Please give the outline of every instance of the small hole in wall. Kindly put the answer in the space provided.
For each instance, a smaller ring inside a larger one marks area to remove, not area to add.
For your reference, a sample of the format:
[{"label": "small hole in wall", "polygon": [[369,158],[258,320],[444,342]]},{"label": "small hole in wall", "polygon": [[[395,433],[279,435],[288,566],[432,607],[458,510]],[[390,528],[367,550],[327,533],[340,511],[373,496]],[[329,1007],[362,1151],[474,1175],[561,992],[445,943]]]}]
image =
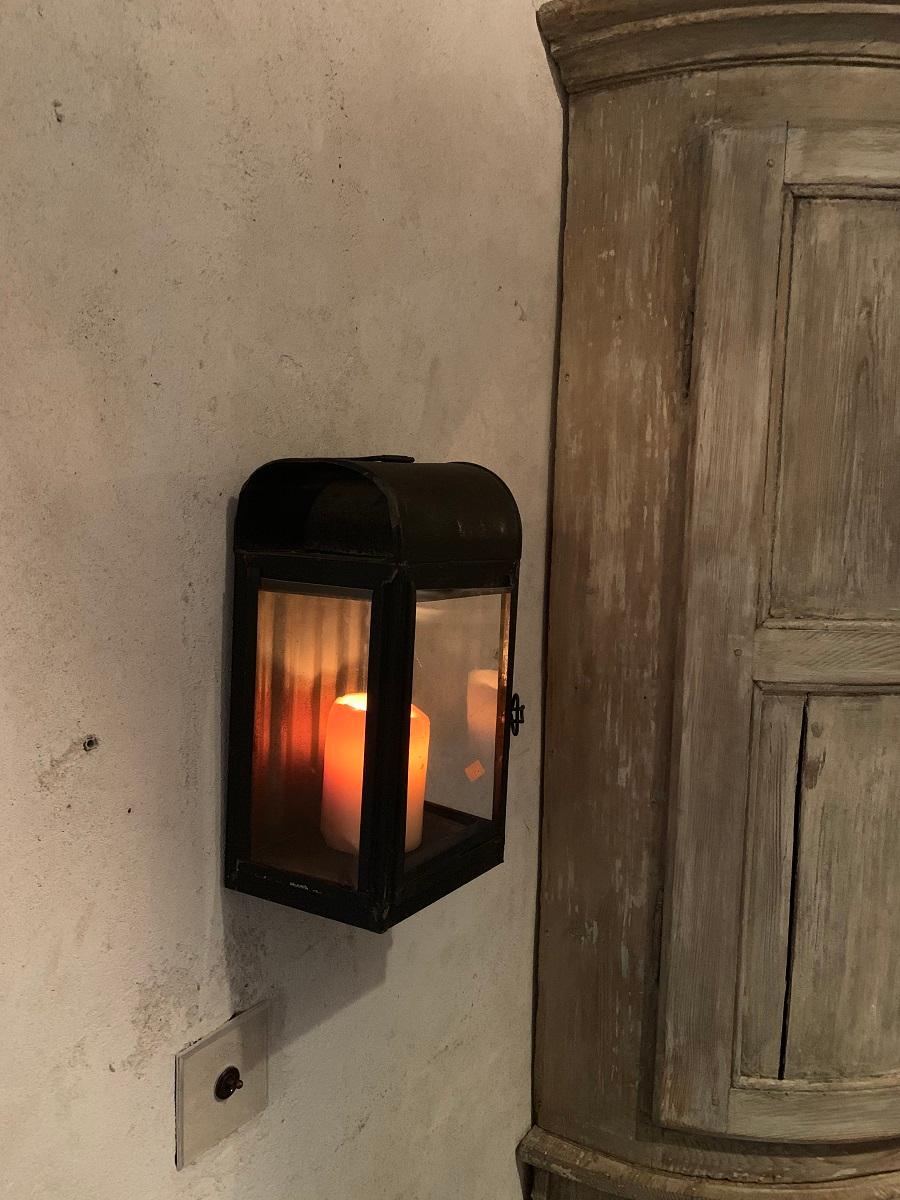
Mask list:
[{"label": "small hole in wall", "polygon": [[98,736],[93,734],[88,734],[83,740],[83,748],[85,752],[89,752],[98,748],[100,744],[100,740]]}]

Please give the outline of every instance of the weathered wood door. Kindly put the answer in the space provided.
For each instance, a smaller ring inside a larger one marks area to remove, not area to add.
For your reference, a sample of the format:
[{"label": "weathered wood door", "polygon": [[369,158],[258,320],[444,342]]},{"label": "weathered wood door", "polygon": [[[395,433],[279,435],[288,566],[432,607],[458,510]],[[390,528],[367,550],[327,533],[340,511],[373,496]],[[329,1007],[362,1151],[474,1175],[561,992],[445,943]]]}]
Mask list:
[{"label": "weathered wood door", "polygon": [[693,344],[692,387],[696,416],[686,562],[681,684],[674,722],[673,810],[656,1101],[661,1122],[678,1127],[777,1141],[850,1141],[900,1136],[900,130],[781,129],[716,130],[709,138],[706,207]]}]

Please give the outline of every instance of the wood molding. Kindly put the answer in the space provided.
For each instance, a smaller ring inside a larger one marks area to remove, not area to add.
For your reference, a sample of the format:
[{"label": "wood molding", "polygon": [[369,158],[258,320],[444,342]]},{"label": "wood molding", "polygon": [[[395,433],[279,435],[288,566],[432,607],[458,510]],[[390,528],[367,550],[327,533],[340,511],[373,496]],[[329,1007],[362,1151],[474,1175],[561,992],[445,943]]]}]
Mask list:
[{"label": "wood molding", "polygon": [[538,10],[538,22],[569,93],[647,77],[691,71],[772,63],[836,63],[867,66],[900,66],[900,4],[895,0],[873,4],[867,0],[775,0],[720,0],[716,3],[694,0],[550,0]]},{"label": "wood molding", "polygon": [[753,646],[753,678],[761,682],[776,681],[781,684],[803,683],[810,685],[893,685],[900,679],[900,638],[896,629],[873,622],[869,629],[858,623],[843,629],[838,624],[825,624],[820,628],[782,628],[766,625],[756,631]]},{"label": "wood molding", "polygon": [[670,1172],[630,1163],[566,1140],[535,1126],[524,1138],[518,1149],[519,1160],[533,1168],[626,1200],[677,1200],[682,1197],[694,1200],[786,1200],[801,1196],[814,1200],[892,1200],[900,1189],[900,1172],[891,1172],[827,1182],[775,1184],[730,1181]]}]

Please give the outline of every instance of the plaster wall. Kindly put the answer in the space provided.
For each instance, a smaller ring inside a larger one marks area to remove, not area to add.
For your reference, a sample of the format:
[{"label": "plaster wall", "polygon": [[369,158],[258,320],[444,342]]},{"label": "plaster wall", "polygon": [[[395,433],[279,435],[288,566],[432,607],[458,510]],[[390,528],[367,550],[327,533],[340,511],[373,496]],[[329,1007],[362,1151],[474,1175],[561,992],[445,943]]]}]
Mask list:
[{"label": "plaster wall", "polygon": [[[10,0],[0,12],[0,215],[3,304],[0,316],[0,810],[2,1081],[0,1089],[0,1195],[30,1200],[515,1200],[514,1147],[529,1125],[532,964],[539,764],[539,669],[559,198],[561,115],[528,0],[417,0],[364,4],[343,0]],[[275,456],[404,452],[422,459],[477,459],[503,474],[519,499],[526,530],[517,684],[529,704],[529,724],[512,749],[508,862],[379,939],[219,888],[223,701],[227,638],[227,521],[240,483],[256,465]],[[174,1172],[173,1054],[261,997],[272,997],[274,1019],[269,1110],[191,1168]]]}]

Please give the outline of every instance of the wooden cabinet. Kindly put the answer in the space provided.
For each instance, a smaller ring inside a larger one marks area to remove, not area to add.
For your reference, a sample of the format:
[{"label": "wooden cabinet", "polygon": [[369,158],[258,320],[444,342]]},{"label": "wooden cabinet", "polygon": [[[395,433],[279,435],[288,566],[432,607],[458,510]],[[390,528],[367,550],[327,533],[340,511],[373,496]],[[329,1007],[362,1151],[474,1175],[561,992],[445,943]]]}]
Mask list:
[{"label": "wooden cabinet", "polygon": [[772,1200],[773,1190],[878,1199],[900,1194],[900,82],[900,9],[892,5],[729,4],[712,9],[654,0],[556,0],[539,15],[569,95],[569,168],[553,517],[534,1127],[520,1149],[539,1197],[585,1200],[600,1191],[637,1200],[675,1195]]},{"label": "wooden cabinet", "polygon": [[715,130],[708,137],[707,181],[693,342],[691,492],[685,550],[684,624],[672,746],[674,824],[667,912],[657,1112],[664,1125],[764,1139],[837,1142],[900,1134],[900,585],[900,131],[781,127]]}]

